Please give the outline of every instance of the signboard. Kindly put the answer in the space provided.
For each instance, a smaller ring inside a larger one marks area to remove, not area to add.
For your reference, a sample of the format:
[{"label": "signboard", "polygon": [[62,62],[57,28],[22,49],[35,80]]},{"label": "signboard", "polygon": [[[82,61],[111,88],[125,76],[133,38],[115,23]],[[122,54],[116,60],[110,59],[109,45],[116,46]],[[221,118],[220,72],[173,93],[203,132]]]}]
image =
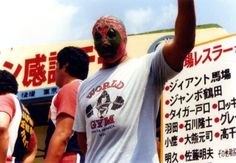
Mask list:
[{"label": "signboard", "polygon": [[185,60],[183,71],[174,78],[167,82],[163,93],[162,106],[163,111],[162,118],[162,145],[163,149],[161,157],[163,163],[212,163],[235,162],[236,158],[236,89],[235,85],[236,81],[236,35],[231,35],[231,36],[196,46]]},{"label": "signboard", "polygon": [[[19,84],[19,90],[18,97],[23,100],[27,100],[35,98],[52,96],[56,93],[58,89],[55,84],[56,57],[59,50],[66,46],[76,46],[81,47],[84,51],[88,53],[90,58],[90,64],[95,69],[101,65],[101,62],[94,49],[92,41],[77,41],[79,42],[67,43],[52,45],[27,47],[21,47],[8,49],[0,51],[0,65],[1,69],[5,69],[13,73],[17,80]],[[91,67],[90,70],[92,72]]]},{"label": "signboard", "polygon": [[[59,45],[43,46],[35,46],[30,48],[25,47],[15,48],[8,49],[4,51],[1,51],[0,58],[0,67],[9,71],[14,74],[18,81],[20,87],[19,90],[21,91],[23,90],[36,89],[44,87],[48,87],[55,86],[55,76],[56,62],[56,58],[58,51],[62,49],[65,46],[69,46],[74,45],[70,43],[70,44]],[[80,47],[89,54],[91,63],[99,62],[98,58],[96,58],[93,46],[91,41],[89,42],[77,42],[73,44]]]}]

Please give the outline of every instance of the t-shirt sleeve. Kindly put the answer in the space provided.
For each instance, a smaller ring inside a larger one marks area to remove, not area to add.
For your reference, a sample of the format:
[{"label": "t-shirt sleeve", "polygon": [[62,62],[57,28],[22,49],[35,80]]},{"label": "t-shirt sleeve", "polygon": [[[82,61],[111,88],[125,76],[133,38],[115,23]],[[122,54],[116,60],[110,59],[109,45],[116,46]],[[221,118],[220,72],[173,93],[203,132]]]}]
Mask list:
[{"label": "t-shirt sleeve", "polygon": [[164,87],[165,82],[170,79],[174,77],[174,76],[178,74],[178,72],[174,71],[167,63],[165,60],[163,53],[163,48],[165,43],[161,43],[154,52],[150,54],[151,59],[151,63],[150,72],[151,76],[153,79],[155,83],[159,84],[159,85],[161,89],[163,85]]},{"label": "t-shirt sleeve", "polygon": [[[73,130],[77,132],[86,132],[86,127],[85,114],[84,112],[85,108],[84,110],[78,101],[78,104],[76,110],[74,122],[73,126]],[[80,99],[78,94],[78,99],[76,100],[80,100]]]},{"label": "t-shirt sleeve", "polygon": [[57,109],[57,116],[62,113],[68,114],[69,115],[74,118],[76,107],[77,91],[78,85],[79,87],[79,82],[75,82],[68,84],[61,88],[57,95],[55,101],[54,99],[54,104]]},{"label": "t-shirt sleeve", "polygon": [[35,132],[33,131],[30,137],[29,146],[28,144],[28,149],[26,150],[30,151],[33,151],[35,147],[37,144],[37,138]]},{"label": "t-shirt sleeve", "polygon": [[8,114],[10,116],[11,120],[14,115],[16,107],[15,109],[15,107],[14,100],[10,94],[6,94],[8,95],[0,95],[0,112],[4,112]]}]

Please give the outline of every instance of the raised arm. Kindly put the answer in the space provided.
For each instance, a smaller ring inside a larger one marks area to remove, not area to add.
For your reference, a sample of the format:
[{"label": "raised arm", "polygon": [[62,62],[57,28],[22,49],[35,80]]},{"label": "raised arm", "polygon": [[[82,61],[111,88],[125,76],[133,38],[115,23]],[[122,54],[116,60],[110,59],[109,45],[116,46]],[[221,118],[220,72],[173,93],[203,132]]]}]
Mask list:
[{"label": "raised arm", "polygon": [[173,40],[165,45],[163,51],[165,59],[169,66],[175,70],[178,71],[182,70],[184,60],[187,54],[193,49],[195,41],[195,33],[196,21],[194,5],[194,0],[178,0],[178,13],[175,25],[175,36]]}]

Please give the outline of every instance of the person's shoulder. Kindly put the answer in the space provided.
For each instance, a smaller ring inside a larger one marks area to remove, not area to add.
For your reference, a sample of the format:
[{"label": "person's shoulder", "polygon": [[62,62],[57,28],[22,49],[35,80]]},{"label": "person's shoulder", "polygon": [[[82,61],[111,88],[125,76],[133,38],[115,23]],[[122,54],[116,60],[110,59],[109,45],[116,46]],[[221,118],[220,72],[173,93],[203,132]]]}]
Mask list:
[{"label": "person's shoulder", "polygon": [[81,82],[82,85],[85,84],[89,83],[94,80],[96,80],[97,76],[99,76],[101,74],[101,70],[96,71],[94,74],[93,74],[89,76]]},{"label": "person's shoulder", "polygon": [[77,89],[81,83],[81,80],[77,79],[75,80],[74,80],[64,85],[60,90],[61,91],[67,90],[70,89]]},{"label": "person's shoulder", "polygon": [[7,93],[9,94],[0,95],[0,111],[5,112],[10,115],[11,119],[14,116],[16,107],[15,106],[15,102],[17,99],[16,95],[11,93]]},{"label": "person's shoulder", "polygon": [[100,79],[98,79],[101,74],[100,75],[100,70],[99,70],[93,74],[82,81],[81,82],[81,83],[79,87],[79,92],[87,91],[96,85],[97,82],[98,84],[98,80]]},{"label": "person's shoulder", "polygon": [[16,95],[15,95],[11,93],[7,93],[7,94],[0,95],[0,100],[3,101],[3,100],[6,101],[12,101],[13,103],[14,99],[15,97],[16,99]]}]

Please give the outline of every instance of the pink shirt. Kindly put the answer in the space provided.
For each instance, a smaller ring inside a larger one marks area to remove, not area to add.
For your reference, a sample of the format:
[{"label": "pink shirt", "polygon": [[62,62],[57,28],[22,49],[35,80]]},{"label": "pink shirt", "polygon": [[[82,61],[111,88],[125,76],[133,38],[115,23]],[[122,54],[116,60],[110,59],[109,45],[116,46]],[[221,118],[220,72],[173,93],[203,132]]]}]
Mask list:
[{"label": "pink shirt", "polygon": [[54,101],[54,105],[57,109],[57,111],[56,116],[57,116],[62,113],[65,113],[69,115],[74,118],[76,109],[77,91],[80,84],[79,80],[75,80],[63,86],[58,93]]},{"label": "pink shirt", "polygon": [[11,94],[3,94],[5,95],[0,95],[0,112],[4,112],[8,114],[12,120],[13,115],[14,116],[16,108],[15,107],[14,99],[12,98]]}]

